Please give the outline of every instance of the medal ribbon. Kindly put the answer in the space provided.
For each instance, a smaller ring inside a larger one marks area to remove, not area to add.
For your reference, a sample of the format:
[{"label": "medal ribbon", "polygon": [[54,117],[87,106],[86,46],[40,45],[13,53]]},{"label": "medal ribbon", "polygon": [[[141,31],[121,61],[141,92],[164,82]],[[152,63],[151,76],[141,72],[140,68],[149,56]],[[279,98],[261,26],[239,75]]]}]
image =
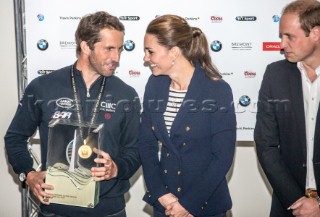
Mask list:
[{"label": "medal ribbon", "polygon": [[[79,94],[77,90],[74,74],[74,65],[72,65],[70,75],[71,73],[71,78],[73,91],[75,102],[77,116],[79,124],[80,135],[82,140],[84,140],[84,137],[82,127],[83,122],[83,117],[80,100]],[[95,104],[92,110],[90,123],[89,124],[88,134],[87,137],[89,135],[91,127],[94,123],[97,117],[98,109],[102,96],[105,86],[106,81],[106,77],[103,76],[103,80],[101,84],[99,93]]]}]

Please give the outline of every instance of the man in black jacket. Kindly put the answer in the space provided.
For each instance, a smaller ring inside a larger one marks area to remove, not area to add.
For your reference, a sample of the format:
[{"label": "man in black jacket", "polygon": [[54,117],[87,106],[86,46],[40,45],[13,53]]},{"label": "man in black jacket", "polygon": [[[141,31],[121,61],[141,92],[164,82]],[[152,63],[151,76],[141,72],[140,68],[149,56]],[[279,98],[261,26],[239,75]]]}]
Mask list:
[{"label": "man in black jacket", "polygon": [[[38,216],[105,216],[122,217],[126,216],[124,194],[130,188],[129,179],[141,165],[136,144],[139,129],[140,103],[138,96],[135,90],[112,74],[118,65],[123,46],[124,32],[124,26],[117,18],[105,12],[97,12],[83,17],[80,22],[75,34],[77,46],[76,50],[78,59],[75,63],[51,73],[34,79],[27,87],[11,124],[5,136],[5,144],[9,161],[16,173],[20,175],[21,181],[25,180],[31,190],[41,203],[41,210]],[[53,195],[45,191],[55,187],[44,182],[46,173],[48,134],[48,125],[51,120],[60,118],[99,124],[104,124],[102,136],[102,146],[99,154],[102,156],[94,161],[102,166],[91,168],[91,174],[96,181],[100,181],[100,196],[99,203],[93,208],[87,208],[49,203],[45,198],[52,199]],[[33,135],[37,128],[39,129],[41,144],[41,153],[42,171],[36,171],[32,168],[33,162],[27,148],[27,139]]]},{"label": "man in black jacket", "polygon": [[319,112],[320,90],[320,41],[320,2],[313,0],[298,0],[289,4],[284,8],[280,23],[281,48],[283,49],[286,59],[268,65],[266,69],[259,94],[257,120],[254,135],[259,161],[273,189],[272,202],[270,217],[277,217],[295,216],[304,217],[320,217],[319,201],[320,177],[320,116]]}]

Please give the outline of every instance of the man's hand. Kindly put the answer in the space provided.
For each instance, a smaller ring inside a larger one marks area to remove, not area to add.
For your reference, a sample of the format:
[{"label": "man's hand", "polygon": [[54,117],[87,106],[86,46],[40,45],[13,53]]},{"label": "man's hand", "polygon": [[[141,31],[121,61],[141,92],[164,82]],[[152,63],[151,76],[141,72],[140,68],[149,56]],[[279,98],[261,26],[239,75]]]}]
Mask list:
[{"label": "man's hand", "polygon": [[115,163],[112,159],[109,154],[101,150],[94,148],[94,152],[99,155],[103,157],[101,158],[99,157],[94,159],[95,162],[102,165],[101,167],[93,167],[91,168],[92,176],[93,176],[95,181],[109,180],[116,177],[118,174],[118,169]]},{"label": "man's hand", "polygon": [[50,203],[43,198],[51,198],[54,196],[44,191],[47,189],[48,190],[52,190],[55,188],[51,185],[49,185],[44,182],[45,177],[46,175],[46,171],[42,171],[38,172],[34,171],[32,171],[28,173],[28,174],[26,182],[29,187],[29,188],[33,193],[39,200],[42,204],[49,205]]},{"label": "man's hand", "polygon": [[313,198],[310,198],[302,197],[291,206],[290,207],[293,211],[293,215],[297,217],[320,217],[320,212],[319,205],[317,200]]}]

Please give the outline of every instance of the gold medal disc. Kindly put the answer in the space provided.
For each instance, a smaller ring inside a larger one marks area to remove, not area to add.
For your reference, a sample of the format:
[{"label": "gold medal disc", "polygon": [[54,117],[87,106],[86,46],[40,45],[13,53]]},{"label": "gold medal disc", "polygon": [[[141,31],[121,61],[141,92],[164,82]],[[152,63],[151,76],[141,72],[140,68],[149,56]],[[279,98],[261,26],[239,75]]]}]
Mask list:
[{"label": "gold medal disc", "polygon": [[86,145],[83,145],[79,147],[78,152],[79,157],[85,159],[89,158],[92,154],[92,150],[90,146]]}]

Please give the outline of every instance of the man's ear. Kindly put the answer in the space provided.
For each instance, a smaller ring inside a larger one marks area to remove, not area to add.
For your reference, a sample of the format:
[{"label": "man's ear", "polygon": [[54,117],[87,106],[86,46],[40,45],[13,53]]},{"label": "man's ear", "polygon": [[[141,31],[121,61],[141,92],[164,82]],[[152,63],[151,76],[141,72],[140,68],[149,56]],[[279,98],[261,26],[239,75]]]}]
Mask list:
[{"label": "man's ear", "polygon": [[316,26],[312,28],[310,32],[310,35],[312,38],[313,39],[316,41],[320,41],[320,26]]},{"label": "man's ear", "polygon": [[87,55],[89,55],[91,51],[91,50],[86,41],[82,41],[80,44],[81,50],[81,52]]}]

